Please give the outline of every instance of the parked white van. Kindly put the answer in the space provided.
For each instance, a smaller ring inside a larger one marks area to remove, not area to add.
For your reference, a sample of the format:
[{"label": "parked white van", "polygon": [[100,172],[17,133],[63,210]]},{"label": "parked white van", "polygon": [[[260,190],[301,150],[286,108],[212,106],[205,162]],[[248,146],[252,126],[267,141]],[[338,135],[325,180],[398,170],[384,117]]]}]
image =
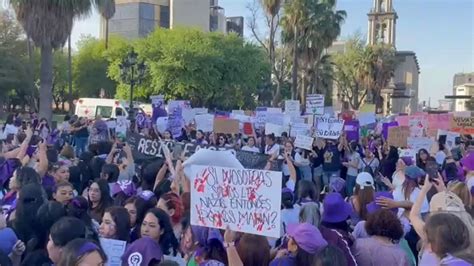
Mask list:
[{"label": "parked white van", "polygon": [[[129,105],[128,101],[118,100],[114,99],[92,98],[81,98],[76,101],[75,114],[80,117],[94,118],[99,115],[104,119],[115,118],[122,116],[129,116],[128,108],[129,110]],[[144,111],[141,108],[134,107],[135,113]]]}]

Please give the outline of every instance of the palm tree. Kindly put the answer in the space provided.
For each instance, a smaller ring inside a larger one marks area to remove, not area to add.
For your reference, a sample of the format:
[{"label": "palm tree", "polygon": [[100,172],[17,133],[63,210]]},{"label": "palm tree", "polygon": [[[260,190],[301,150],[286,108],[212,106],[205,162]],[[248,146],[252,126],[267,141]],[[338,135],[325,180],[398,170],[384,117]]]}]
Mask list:
[{"label": "palm tree", "polygon": [[[276,77],[277,73],[276,74],[275,61],[275,37],[278,27],[278,16],[280,12],[282,0],[261,0],[261,3],[267,18],[269,22],[269,31],[268,48],[268,52],[270,60],[270,63],[272,67],[272,75]],[[276,91],[274,92],[274,96],[272,101],[275,106],[279,103],[281,95],[281,84],[280,79],[276,78]]]},{"label": "palm tree", "polygon": [[52,89],[53,67],[53,50],[63,47],[69,36],[72,30],[74,20],[90,13],[92,4],[90,0],[9,0],[15,10],[17,18],[28,36],[32,39],[36,46],[40,48],[41,54],[40,89],[40,94],[39,99],[40,105],[39,112],[40,116],[52,121]]},{"label": "palm tree", "polygon": [[109,34],[109,20],[114,16],[116,9],[115,4],[115,0],[95,0],[95,4],[98,10],[102,17],[105,21],[105,46],[106,50],[108,48]]}]

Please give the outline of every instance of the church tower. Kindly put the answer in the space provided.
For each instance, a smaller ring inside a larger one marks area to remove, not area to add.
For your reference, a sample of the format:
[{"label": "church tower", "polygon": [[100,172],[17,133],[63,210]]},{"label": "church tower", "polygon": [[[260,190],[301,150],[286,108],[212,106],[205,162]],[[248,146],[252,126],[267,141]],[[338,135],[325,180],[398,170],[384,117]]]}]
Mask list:
[{"label": "church tower", "polygon": [[373,0],[373,6],[371,10],[368,14],[368,45],[374,45],[378,43],[382,43],[392,45],[394,48],[395,46],[396,21],[398,17],[397,14],[393,8],[393,0]]}]

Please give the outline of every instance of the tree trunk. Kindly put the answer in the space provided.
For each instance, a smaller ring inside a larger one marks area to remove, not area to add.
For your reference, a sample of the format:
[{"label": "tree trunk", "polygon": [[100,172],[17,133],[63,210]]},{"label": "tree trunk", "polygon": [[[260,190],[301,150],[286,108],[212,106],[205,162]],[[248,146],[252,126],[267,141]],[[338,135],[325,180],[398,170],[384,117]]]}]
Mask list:
[{"label": "tree trunk", "polygon": [[109,19],[105,19],[105,47],[106,51],[108,49],[109,35]]},{"label": "tree trunk", "polygon": [[51,45],[42,45],[41,48],[41,59],[40,82],[39,104],[40,106],[39,111],[39,115],[41,118],[45,118],[50,122],[52,122],[52,94],[53,60],[53,49]]},{"label": "tree trunk", "polygon": [[293,50],[293,54],[292,83],[292,100],[296,99],[296,95],[298,86],[298,55],[297,53],[298,35],[296,27],[295,27],[294,31]]},{"label": "tree trunk", "polygon": [[[73,102],[72,89],[72,60],[71,41],[71,35],[69,35],[68,42],[68,110],[69,108],[68,112],[71,114],[73,114],[74,110]],[[64,110],[64,100],[63,102],[63,112]]]},{"label": "tree trunk", "polygon": [[277,107],[279,102],[280,102],[281,90],[281,83],[278,79],[276,82],[276,88],[274,96],[272,100],[273,106],[276,107]]},{"label": "tree trunk", "polygon": [[306,74],[304,70],[302,74],[300,93],[301,105],[303,106],[303,110],[307,109],[306,108],[306,100],[305,102],[306,96],[307,81],[306,78]]}]

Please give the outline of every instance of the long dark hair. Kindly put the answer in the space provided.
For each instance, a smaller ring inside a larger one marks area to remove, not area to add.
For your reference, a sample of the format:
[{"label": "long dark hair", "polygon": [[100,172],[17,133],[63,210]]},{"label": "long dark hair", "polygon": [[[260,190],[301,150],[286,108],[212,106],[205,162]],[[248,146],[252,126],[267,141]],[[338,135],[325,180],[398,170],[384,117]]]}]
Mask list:
[{"label": "long dark hair", "polygon": [[160,209],[156,208],[151,208],[153,209],[148,210],[147,214],[150,213],[154,215],[158,220],[158,222],[163,233],[160,237],[159,244],[162,250],[163,254],[170,255],[170,249],[174,250],[173,251],[173,255],[176,255],[179,245],[178,241],[174,234],[173,228],[171,224],[170,218],[166,212]]},{"label": "long dark hair", "polygon": [[104,213],[109,213],[113,220],[116,226],[115,225],[116,231],[116,239],[128,242],[130,239],[130,218],[128,212],[124,207],[118,206],[113,206],[106,209]]},{"label": "long dark hair", "polygon": [[13,222],[13,226],[18,235],[19,239],[26,243],[32,238],[34,237],[36,230],[34,229],[36,222],[36,215],[37,211],[46,200],[46,196],[44,191],[42,187],[37,184],[28,184],[21,189],[19,193],[19,197],[17,203],[15,218]]},{"label": "long dark hair", "polygon": [[88,212],[89,203],[84,197],[80,196],[75,196],[66,206],[66,210],[67,216],[72,217],[78,218],[85,224],[86,228],[86,238],[98,241],[99,237],[96,231],[92,222],[92,219]]},{"label": "long dark hair", "polygon": [[[101,195],[101,197],[99,203],[95,209],[98,213],[101,213],[101,217],[102,216],[106,208],[112,205],[113,201],[113,200],[110,195],[110,188],[109,188],[107,180],[99,179],[92,182],[97,184],[99,188]],[[92,209],[92,201],[91,203],[89,198],[89,208]]]}]

